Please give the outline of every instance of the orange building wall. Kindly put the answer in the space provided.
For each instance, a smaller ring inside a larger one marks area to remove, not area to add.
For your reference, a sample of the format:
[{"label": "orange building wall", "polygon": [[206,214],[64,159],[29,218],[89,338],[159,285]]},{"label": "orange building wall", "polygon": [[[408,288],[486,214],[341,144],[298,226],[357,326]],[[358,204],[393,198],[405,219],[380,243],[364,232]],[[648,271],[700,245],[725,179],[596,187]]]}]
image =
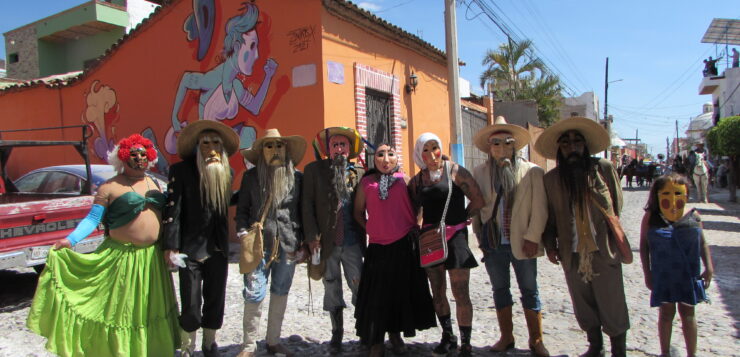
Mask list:
[{"label": "orange building wall", "polygon": [[[399,78],[401,117],[407,119],[408,127],[402,130],[402,152],[405,171],[412,174],[418,170],[413,163],[412,154],[414,142],[421,133],[429,131],[439,135],[444,148],[449,148],[450,122],[448,118],[449,107],[447,98],[446,67],[416,52],[392,42],[386,38],[350,23],[324,11],[322,15],[323,33],[323,59],[322,64],[324,80],[325,126],[341,125],[355,127],[356,119],[354,96],[355,92],[354,64],[358,63],[388,73],[395,75]],[[345,84],[331,83],[327,77],[327,61],[340,62],[344,67]],[[403,90],[412,71],[417,75],[419,83],[414,93],[408,94]]]},{"label": "orange building wall", "polygon": [[[401,89],[401,117],[408,120],[408,128],[402,130],[403,153],[408,172],[414,171],[410,154],[414,139],[423,132],[432,130],[442,138],[444,147],[449,147],[449,127],[445,67],[417,53],[328,14],[319,0],[258,1],[259,22],[256,26],[259,56],[254,63],[251,74],[242,74],[237,79],[254,95],[263,84],[268,60],[273,60],[277,65],[260,110],[256,114],[240,106],[235,117],[221,121],[232,127],[248,126],[254,128],[257,138],[268,128],[278,128],[283,135],[301,135],[310,142],[321,128],[334,125],[355,126],[353,64],[359,63],[399,76]],[[55,89],[42,86],[0,91],[0,126],[2,130],[85,124],[93,126],[96,132],[88,141],[92,163],[103,163],[106,152],[120,139],[134,133],[152,133],[161,155],[162,168],[180,160],[174,153],[167,150],[175,141],[171,133],[175,96],[184,73],[215,73],[224,44],[225,26],[228,20],[240,13],[241,1],[216,0],[214,30],[203,59],[197,59],[201,38],[188,42],[182,25],[193,12],[191,0],[176,0],[162,8],[130,35],[96,66],[70,85]],[[35,168],[52,165],[83,163],[72,147],[61,148],[27,148],[15,150],[7,167],[9,176],[14,179]],[[191,122],[198,119],[199,98],[204,92],[188,90],[176,112],[177,120]],[[62,132],[38,132],[23,135],[7,133],[1,139],[80,140],[79,128]],[[294,87],[296,67],[312,65],[317,69],[314,84]],[[345,67],[345,84],[339,85],[327,81],[326,61],[341,62]],[[415,94],[406,94],[403,88],[412,69],[420,80]],[[245,165],[240,155],[234,155],[230,160],[237,173],[236,185]],[[309,149],[299,168],[314,159]]]}]

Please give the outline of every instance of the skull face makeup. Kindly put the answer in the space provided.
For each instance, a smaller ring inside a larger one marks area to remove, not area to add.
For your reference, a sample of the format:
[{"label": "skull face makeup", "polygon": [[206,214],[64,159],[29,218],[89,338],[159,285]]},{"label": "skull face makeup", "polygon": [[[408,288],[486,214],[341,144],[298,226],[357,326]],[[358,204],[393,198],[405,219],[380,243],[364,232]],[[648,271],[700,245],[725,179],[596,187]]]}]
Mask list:
[{"label": "skull face makeup", "polygon": [[684,216],[684,208],[687,201],[687,189],[686,185],[678,184],[670,181],[665,184],[665,186],[657,192],[661,213],[669,222],[675,222]]},{"label": "skull face makeup", "polygon": [[144,146],[140,145],[135,145],[130,148],[130,155],[127,161],[127,166],[132,169],[137,170],[145,170],[148,168],[149,162],[147,155],[147,150]]},{"label": "skull face makeup", "polygon": [[266,140],[263,144],[262,151],[265,161],[269,166],[280,166],[284,164],[286,159],[286,144],[281,140]]}]

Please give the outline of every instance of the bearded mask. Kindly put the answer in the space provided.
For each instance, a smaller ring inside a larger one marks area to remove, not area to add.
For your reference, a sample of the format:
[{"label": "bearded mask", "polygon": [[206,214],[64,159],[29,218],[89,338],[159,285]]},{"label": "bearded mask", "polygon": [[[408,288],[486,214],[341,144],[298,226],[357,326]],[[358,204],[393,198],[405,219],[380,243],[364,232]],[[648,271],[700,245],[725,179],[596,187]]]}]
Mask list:
[{"label": "bearded mask", "polygon": [[679,184],[669,181],[666,185],[657,192],[660,205],[660,210],[665,219],[671,222],[677,222],[684,214],[685,205],[688,200],[687,193],[687,189],[686,185]]},{"label": "bearded mask", "polygon": [[286,143],[280,140],[273,140],[271,141],[267,141],[263,143],[262,152],[264,159],[268,166],[279,166],[283,165],[286,161]]}]

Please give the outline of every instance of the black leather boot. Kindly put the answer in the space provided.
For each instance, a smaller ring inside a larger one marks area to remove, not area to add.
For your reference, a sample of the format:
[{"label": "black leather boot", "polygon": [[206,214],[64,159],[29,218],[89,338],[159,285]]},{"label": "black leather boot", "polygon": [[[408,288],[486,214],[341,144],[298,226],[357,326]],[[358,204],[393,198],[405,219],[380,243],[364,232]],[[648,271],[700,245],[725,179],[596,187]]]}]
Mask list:
[{"label": "black leather boot", "polygon": [[603,346],[603,337],[600,329],[596,329],[587,331],[587,338],[589,342],[589,347],[587,351],[578,357],[601,357],[605,356],[605,352]]},{"label": "black leather boot", "polygon": [[338,354],[341,352],[341,348],[343,336],[343,308],[339,307],[333,311],[330,311],[330,315],[332,327],[332,337],[330,341],[329,348],[330,354]]},{"label": "black leather boot", "polygon": [[610,337],[612,357],[626,357],[626,332],[616,336]]}]

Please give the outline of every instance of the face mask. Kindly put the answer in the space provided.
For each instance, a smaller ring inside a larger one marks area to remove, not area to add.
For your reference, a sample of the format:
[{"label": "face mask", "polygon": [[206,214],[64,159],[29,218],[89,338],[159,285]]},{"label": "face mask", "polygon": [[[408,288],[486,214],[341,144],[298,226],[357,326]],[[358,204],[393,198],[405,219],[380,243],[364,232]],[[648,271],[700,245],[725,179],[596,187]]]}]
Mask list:
[{"label": "face mask", "polygon": [[281,141],[268,141],[263,144],[263,148],[262,148],[265,161],[268,165],[273,166],[278,166],[282,165],[285,161],[286,150],[285,143]]},{"label": "face mask", "polygon": [[128,162],[128,166],[133,169],[144,170],[148,167],[148,159],[146,153],[146,148],[139,146],[135,146],[130,149],[130,156]]},{"label": "face mask", "polygon": [[667,220],[671,222],[675,222],[684,216],[684,208],[687,201],[687,189],[685,185],[677,184],[673,182],[668,182],[663,188],[658,191],[658,198],[660,205],[660,211]]}]

